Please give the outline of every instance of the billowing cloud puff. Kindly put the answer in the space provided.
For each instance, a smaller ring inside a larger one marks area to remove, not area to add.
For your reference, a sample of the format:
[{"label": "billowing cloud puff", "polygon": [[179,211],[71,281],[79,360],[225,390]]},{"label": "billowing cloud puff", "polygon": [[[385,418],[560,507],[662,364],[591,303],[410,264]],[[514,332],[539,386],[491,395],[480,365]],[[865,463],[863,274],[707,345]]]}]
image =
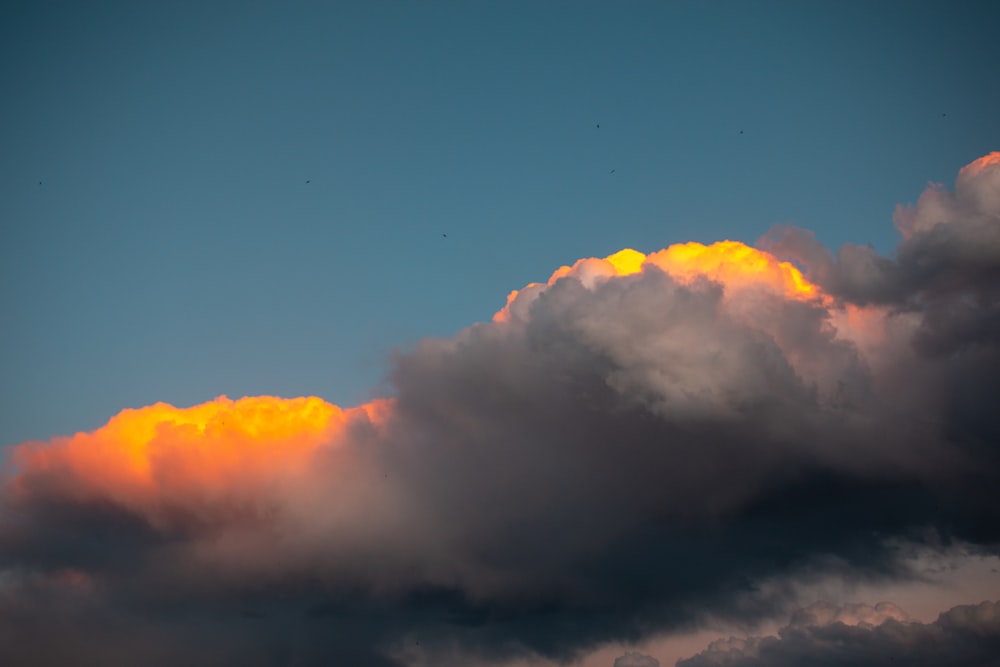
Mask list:
[{"label": "billowing cloud puff", "polygon": [[614,667],[660,667],[659,661],[653,657],[636,652],[627,652],[622,656],[616,658],[614,662]]},{"label": "billowing cloud puff", "polygon": [[113,661],[123,644],[74,623],[78,614],[173,647],[196,622],[216,644],[197,658],[207,665],[245,654],[266,663],[333,659],[354,664],[402,663],[415,647],[432,654],[537,655],[565,659],[605,640],[627,640],[698,621],[705,614],[746,620],[786,609],[790,581],[833,569],[857,576],[905,576],[911,550],[967,542],[995,552],[999,542],[1000,422],[993,410],[1000,392],[996,315],[1000,310],[1000,245],[996,245],[998,160],[990,156],[962,170],[954,194],[939,188],[896,216],[904,236],[895,259],[852,246],[834,258],[799,230],[775,231],[758,250],[736,242],[675,245],[649,255],[630,250],[561,267],[549,280],[514,292],[492,322],[476,324],[447,339],[428,339],[392,359],[391,397],[345,411],[316,398],[224,398],[183,410],[162,404],[123,412],[98,431],[18,446],[0,489],[0,614],[25,629],[59,618],[64,650]]},{"label": "billowing cloud puff", "polygon": [[794,613],[789,624],[790,627],[820,627],[827,626],[833,623],[841,623],[852,626],[861,625],[875,626],[883,623],[888,620],[906,622],[911,620],[904,610],[890,602],[880,602],[873,606],[865,604],[845,604],[837,607],[826,602],[817,602]]},{"label": "billowing cloud puff", "polygon": [[957,606],[941,614],[936,621],[927,624],[909,621],[901,610],[886,602],[873,607],[864,605],[836,608],[823,604],[799,611],[788,626],[781,628],[776,636],[721,640],[714,642],[702,653],[677,663],[677,667],[865,667],[870,665],[895,664],[919,667],[983,667],[994,664],[1000,652],[1000,602],[982,602],[981,604]]},{"label": "billowing cloud puff", "polygon": [[[1000,152],[994,152],[961,168],[953,191],[933,183],[922,195],[915,206],[897,206],[894,223],[902,236],[894,259],[878,256],[870,246],[846,245],[834,256],[816,241],[810,232],[793,228],[776,228],[762,239],[760,245],[780,258],[796,262],[806,268],[806,276],[832,295],[856,304],[881,303],[925,311],[936,306],[944,306],[946,301],[962,301],[961,294],[994,297],[1000,268],[997,263],[1000,247]],[[977,337],[983,342],[988,331],[983,328]]]}]

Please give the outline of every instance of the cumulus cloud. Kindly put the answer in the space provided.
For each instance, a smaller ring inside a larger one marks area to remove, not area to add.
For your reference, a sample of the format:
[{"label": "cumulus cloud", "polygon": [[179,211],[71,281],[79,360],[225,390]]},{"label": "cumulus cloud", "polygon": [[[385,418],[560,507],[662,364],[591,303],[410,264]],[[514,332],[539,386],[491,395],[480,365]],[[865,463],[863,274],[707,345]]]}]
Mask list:
[{"label": "cumulus cloud", "polygon": [[527,654],[565,659],[607,640],[628,640],[697,622],[704,614],[747,620],[785,609],[795,579],[833,570],[869,577],[905,577],[911,550],[967,542],[994,552],[1000,542],[999,441],[1000,352],[994,322],[1000,307],[1000,245],[995,244],[1000,159],[990,156],[961,170],[954,194],[937,187],[896,216],[903,238],[894,259],[852,245],[833,257],[804,232],[786,229],[765,238],[762,251],[739,243],[681,244],[647,255],[631,250],[562,267],[547,281],[513,292],[493,321],[474,325],[449,339],[428,339],[393,358],[390,397],[345,411],[316,398],[223,398],[184,410],[163,404],[121,413],[98,431],[17,447],[0,490],[0,567],[7,582],[2,612],[25,628],[63,617],[62,647],[113,660],[122,643],[72,624],[78,613],[173,647],[193,623],[218,630],[199,659],[208,664],[246,653],[262,664],[337,656],[356,665],[406,661],[400,641],[448,655],[459,649],[492,657]]},{"label": "cumulus cloud", "polygon": [[1000,244],[1000,152],[993,152],[960,169],[953,192],[938,184],[932,184],[913,206],[898,205],[894,215],[894,224],[902,236],[894,258],[881,257],[869,246],[846,244],[835,256],[818,243],[811,232],[787,227],[775,228],[762,238],[760,245],[781,258],[795,261],[806,268],[806,276],[835,296],[853,303],[885,303],[917,309],[926,308],[926,299],[954,296],[967,291],[995,296]]},{"label": "cumulus cloud", "polygon": [[977,605],[957,606],[941,614],[933,623],[911,622],[902,611],[889,603],[880,603],[876,606],[854,605],[838,608],[822,603],[799,611],[788,625],[780,629],[777,636],[726,639],[714,642],[704,651],[689,659],[678,661],[677,667],[864,667],[876,664],[898,664],[916,667],[948,665],[954,667],[983,667],[994,664],[1000,652],[1000,602],[983,602]]}]

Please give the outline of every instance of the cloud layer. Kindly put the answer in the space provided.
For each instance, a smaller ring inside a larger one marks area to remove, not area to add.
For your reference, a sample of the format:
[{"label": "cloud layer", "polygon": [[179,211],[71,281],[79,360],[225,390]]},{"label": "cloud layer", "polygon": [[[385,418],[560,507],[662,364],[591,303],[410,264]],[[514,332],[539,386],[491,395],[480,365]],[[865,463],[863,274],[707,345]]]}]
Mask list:
[{"label": "cloud layer", "polygon": [[780,629],[777,636],[721,640],[714,642],[703,652],[689,659],[679,661],[676,667],[866,667],[870,665],[895,664],[917,667],[986,667],[995,663],[1000,651],[1000,602],[982,602],[981,604],[957,606],[943,613],[933,622],[927,624],[909,621],[903,612],[889,603],[881,603],[875,607],[860,604],[836,609],[823,603],[802,610],[794,616],[790,624]]},{"label": "cloud layer", "polygon": [[[834,257],[803,230],[775,229],[755,249],[733,242],[676,245],[647,256],[631,250],[562,267],[546,282],[515,291],[492,322],[473,325],[450,339],[427,339],[392,359],[392,397],[344,411],[319,399],[221,398],[186,410],[162,404],[120,414],[97,432],[19,446],[0,489],[0,617],[21,633],[56,627],[59,644],[31,646],[0,635],[1,651],[32,663],[61,662],[55,650],[115,662],[115,656],[149,646],[147,662],[220,663],[244,655],[251,665],[336,658],[357,664],[404,663],[415,652],[568,657],[608,639],[632,639],[713,616],[751,619],[785,609],[789,581],[837,570],[860,576],[907,576],[906,558],[914,550],[965,542],[993,552],[1000,541],[1000,421],[993,410],[1000,389],[1000,153],[965,166],[952,193],[937,185],[895,216],[902,238],[895,258],[882,258],[863,246],[846,246]],[[209,647],[195,659],[177,658],[194,623]]]}]

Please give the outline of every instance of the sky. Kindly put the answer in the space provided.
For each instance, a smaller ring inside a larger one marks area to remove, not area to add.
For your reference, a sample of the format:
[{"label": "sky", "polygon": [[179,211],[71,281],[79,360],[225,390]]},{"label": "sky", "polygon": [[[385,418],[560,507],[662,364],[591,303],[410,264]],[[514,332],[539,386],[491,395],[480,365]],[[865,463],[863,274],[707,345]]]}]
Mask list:
[{"label": "sky", "polygon": [[[990,408],[1000,396],[1000,41],[1000,9],[990,2],[422,2],[367,2],[4,2],[0,8],[0,442],[0,629],[0,652],[13,664],[62,664],[73,654],[107,664],[192,662],[175,641],[197,629],[207,666],[242,658],[251,664],[492,665],[669,666],[845,664],[918,646],[931,664],[971,664],[1000,645],[999,423]],[[850,655],[822,654],[839,641],[853,645]],[[731,633],[742,643],[708,646]]]}]

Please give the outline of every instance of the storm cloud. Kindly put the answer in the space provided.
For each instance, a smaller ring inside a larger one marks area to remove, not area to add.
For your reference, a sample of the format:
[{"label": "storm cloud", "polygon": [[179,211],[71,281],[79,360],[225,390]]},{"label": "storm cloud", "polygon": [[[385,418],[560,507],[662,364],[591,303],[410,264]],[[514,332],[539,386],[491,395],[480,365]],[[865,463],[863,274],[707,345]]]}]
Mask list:
[{"label": "storm cloud", "polygon": [[[847,246],[834,257],[802,230],[774,230],[756,250],[735,242],[679,245],[648,255],[630,251],[561,268],[546,282],[516,291],[492,322],[475,324],[449,339],[426,339],[393,357],[389,397],[345,411],[317,399],[220,399],[186,410],[163,405],[124,412],[96,432],[23,445],[14,452],[0,492],[0,651],[22,664],[58,663],[74,653],[112,664],[123,654],[148,656],[144,664],[291,663],[405,664],[418,655],[543,656],[565,660],[607,640],[632,640],[713,617],[753,620],[787,610],[794,581],[833,572],[856,577],[906,578],[913,553],[965,544],[994,553],[1000,541],[1000,437],[994,406],[1000,396],[1000,153],[963,168],[953,193],[936,186],[895,216],[902,238],[895,258],[882,258],[862,246]],[[195,626],[202,634],[196,655],[181,640]],[[20,642],[14,636],[41,636],[41,628],[59,641]]]}]

